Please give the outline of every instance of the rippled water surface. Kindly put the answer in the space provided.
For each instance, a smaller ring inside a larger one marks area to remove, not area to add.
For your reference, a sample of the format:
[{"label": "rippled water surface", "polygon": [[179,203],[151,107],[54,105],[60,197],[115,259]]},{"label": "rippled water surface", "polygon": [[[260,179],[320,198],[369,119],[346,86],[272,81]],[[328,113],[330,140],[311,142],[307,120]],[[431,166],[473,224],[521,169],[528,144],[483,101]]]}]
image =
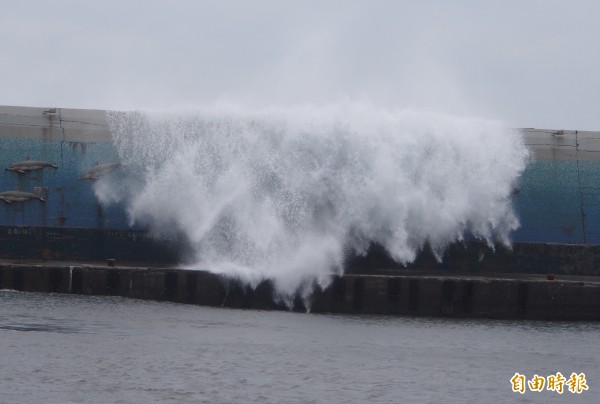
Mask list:
[{"label": "rippled water surface", "polygon": [[[12,403],[117,402],[205,402],[209,403],[250,402],[323,402],[600,402],[600,323],[568,323],[483,321],[361,316],[341,316],[219,309],[109,297],[92,297],[0,291],[0,402]],[[553,392],[527,392],[523,395],[511,391],[510,379],[514,373],[548,375],[559,371],[568,377],[572,372],[585,373],[589,390],[578,396],[567,391],[561,396]]]}]

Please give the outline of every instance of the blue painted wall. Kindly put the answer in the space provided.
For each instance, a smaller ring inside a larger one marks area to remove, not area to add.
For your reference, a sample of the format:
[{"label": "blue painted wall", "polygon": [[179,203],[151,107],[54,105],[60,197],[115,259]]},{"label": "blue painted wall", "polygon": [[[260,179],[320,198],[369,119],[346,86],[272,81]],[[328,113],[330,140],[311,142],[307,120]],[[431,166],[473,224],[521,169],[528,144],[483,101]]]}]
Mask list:
[{"label": "blue painted wall", "polygon": [[[14,190],[33,192],[35,187],[47,188],[48,195],[45,203],[35,200],[24,203],[7,204],[0,201],[0,225],[68,227],[101,228],[128,228],[127,218],[123,207],[118,205],[102,206],[98,203],[93,191],[93,182],[77,179],[84,171],[91,168],[98,162],[113,162],[118,161],[117,151],[110,142],[74,142],[28,138],[20,138],[0,137],[0,192]],[[36,160],[44,160],[58,165],[58,169],[46,168],[22,174],[5,170],[12,163],[29,158]]]},{"label": "blue painted wall", "polygon": [[[48,189],[47,203],[36,201],[11,205],[0,202],[0,225],[125,229],[129,227],[124,207],[119,205],[101,206],[96,199],[92,187],[94,182],[77,179],[84,171],[93,167],[98,162],[117,162],[119,157],[112,142],[71,142],[63,140],[46,140],[23,137],[0,137],[0,167],[4,168],[15,162],[31,157],[36,160],[43,160],[57,164],[59,169],[48,168],[22,175],[4,170],[0,171],[0,192],[17,189],[33,193],[34,187],[43,187]],[[554,160],[532,160],[520,179],[521,192],[512,198],[522,227],[513,233],[512,241],[521,242],[582,244],[600,244],[600,161]],[[118,170],[108,175],[123,175]]]},{"label": "blue painted wall", "polygon": [[530,162],[520,179],[521,192],[514,197],[514,204],[521,223],[521,228],[514,232],[512,240],[520,242],[533,242],[583,244],[600,244],[600,213],[598,209],[600,202],[600,161],[552,160],[535,160]]}]

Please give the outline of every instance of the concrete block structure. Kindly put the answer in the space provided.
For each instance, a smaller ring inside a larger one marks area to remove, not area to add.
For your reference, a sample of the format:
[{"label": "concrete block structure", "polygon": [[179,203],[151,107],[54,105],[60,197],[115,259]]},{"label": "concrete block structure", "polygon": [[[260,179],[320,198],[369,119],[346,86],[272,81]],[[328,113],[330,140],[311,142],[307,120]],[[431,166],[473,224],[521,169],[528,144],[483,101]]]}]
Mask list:
[{"label": "concrete block structure", "polygon": [[[326,290],[315,289],[308,309],[298,296],[294,309],[321,312],[507,318],[600,319],[600,285],[591,281],[561,280],[561,276],[600,276],[600,132],[526,128],[520,130],[532,157],[519,180],[519,192],[513,196],[513,203],[522,227],[512,233],[513,248],[492,248],[480,242],[460,243],[449,247],[441,264],[426,250],[408,269],[421,269],[432,276],[405,272],[374,245],[370,255],[350,262],[347,275],[335,278]],[[157,238],[141,227],[130,225],[124,206],[120,204],[104,205],[98,201],[90,182],[79,178],[98,163],[119,163],[119,157],[108,126],[105,111],[55,108],[4,107],[0,108],[0,168],[8,168],[17,161],[38,160],[57,165],[24,173],[8,170],[0,171],[0,192],[21,191],[44,197],[45,203],[35,200],[22,203],[0,203],[0,261],[45,260],[43,265],[0,264],[0,287],[28,291],[122,296],[215,306],[269,309],[286,308],[273,297],[273,285],[267,280],[253,289],[238,282],[204,272],[148,268],[146,264],[172,266],[178,263],[180,250],[185,249],[186,240]],[[108,259],[136,266],[114,268],[110,267],[50,264],[59,261],[104,261]],[[556,274],[560,280],[551,282],[542,278],[472,277],[496,273],[528,274]],[[108,175],[123,175],[117,169]]]}]

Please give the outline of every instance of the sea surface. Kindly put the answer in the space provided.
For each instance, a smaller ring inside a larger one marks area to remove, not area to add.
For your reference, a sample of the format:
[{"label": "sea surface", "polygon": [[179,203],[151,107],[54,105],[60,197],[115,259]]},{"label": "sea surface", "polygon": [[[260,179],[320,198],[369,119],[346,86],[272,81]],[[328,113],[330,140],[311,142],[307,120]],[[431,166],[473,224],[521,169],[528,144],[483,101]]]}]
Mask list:
[{"label": "sea surface", "polygon": [[[600,323],[433,319],[398,317],[323,315],[211,308],[113,297],[97,297],[0,291],[0,403],[137,403],[162,402],[250,403],[342,403],[583,402],[600,403]],[[566,391],[561,395],[553,391],[517,393],[512,391],[510,379],[517,371],[530,379],[534,375],[547,376],[560,372],[568,379],[573,372],[585,374],[588,389],[579,395]]]}]

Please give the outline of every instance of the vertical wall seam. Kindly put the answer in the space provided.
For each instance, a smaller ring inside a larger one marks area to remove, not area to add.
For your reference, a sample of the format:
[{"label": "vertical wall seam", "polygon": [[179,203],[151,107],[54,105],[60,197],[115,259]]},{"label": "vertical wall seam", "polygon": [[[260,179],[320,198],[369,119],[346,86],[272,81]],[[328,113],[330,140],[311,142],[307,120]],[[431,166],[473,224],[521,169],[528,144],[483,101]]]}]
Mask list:
[{"label": "vertical wall seam", "polygon": [[585,213],[584,209],[583,198],[583,192],[582,188],[579,161],[579,148],[578,135],[578,131],[575,131],[576,143],[576,156],[577,178],[580,203],[580,213],[582,229],[582,236],[583,244],[587,244],[586,239]]},{"label": "vertical wall seam", "polygon": [[64,146],[64,142],[66,141],[66,137],[64,128],[62,126],[62,119],[61,115],[62,113],[62,109],[58,107],[57,112],[58,110],[59,127],[61,131],[62,135],[61,143],[60,145],[61,163],[60,167],[62,168],[64,165],[64,152],[63,154]]}]

